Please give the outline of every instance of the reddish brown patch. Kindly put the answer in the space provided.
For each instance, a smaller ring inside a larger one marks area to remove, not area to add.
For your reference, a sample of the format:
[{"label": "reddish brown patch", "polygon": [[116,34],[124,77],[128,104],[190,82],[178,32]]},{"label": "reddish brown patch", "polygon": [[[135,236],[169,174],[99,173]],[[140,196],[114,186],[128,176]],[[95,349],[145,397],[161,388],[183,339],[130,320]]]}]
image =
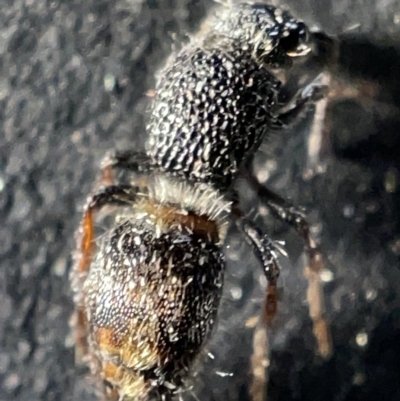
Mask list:
[{"label": "reddish brown patch", "polygon": [[120,395],[118,390],[114,388],[106,388],[105,395],[106,393],[106,400],[109,401],[117,401],[120,399]]},{"label": "reddish brown patch", "polygon": [[82,223],[82,227],[81,252],[81,258],[79,262],[78,268],[78,272],[81,273],[87,271],[90,266],[92,259],[94,248],[94,236],[93,215],[91,211],[87,210],[85,213]]},{"label": "reddish brown patch", "polygon": [[275,284],[269,284],[267,288],[267,292],[265,301],[264,316],[264,321],[268,324],[266,325],[271,325],[272,322],[277,312],[278,293],[277,288]]},{"label": "reddish brown patch", "polygon": [[75,359],[76,363],[81,364],[85,356],[88,352],[87,333],[87,322],[85,310],[81,308],[78,308],[75,313],[74,318],[74,328],[75,346],[76,344],[75,351]]},{"label": "reddish brown patch", "polygon": [[96,341],[102,351],[110,352],[110,354],[114,354],[118,353],[124,344],[124,339],[116,335],[112,329],[102,328],[98,328],[96,335]]},{"label": "reddish brown patch", "polygon": [[123,374],[122,370],[114,364],[108,362],[104,366],[101,372],[102,378],[112,385],[110,386],[106,386],[105,389],[106,399],[111,401],[112,400],[116,401],[120,399],[120,395],[118,389],[113,386],[122,379]]},{"label": "reddish brown patch", "polygon": [[155,204],[155,203],[148,202],[145,206],[146,212],[151,215],[154,215],[162,223],[168,226],[179,225],[190,228],[192,230],[197,233],[203,233],[211,238],[212,241],[216,243],[219,242],[219,238],[218,227],[215,221],[209,219],[208,216],[202,215],[198,215],[192,212],[185,214],[180,213],[176,208],[164,205]]},{"label": "reddish brown patch", "polygon": [[112,383],[114,383],[119,380],[122,376],[122,372],[120,368],[114,364],[109,362],[107,362],[104,366],[102,370],[102,375],[104,379]]},{"label": "reddish brown patch", "polygon": [[80,308],[79,308],[76,313],[77,313],[77,320],[76,324],[77,328],[77,333],[76,340],[79,345],[83,345],[86,346],[87,342],[87,337],[86,339],[87,334],[86,331],[87,323],[86,314],[84,310]]}]

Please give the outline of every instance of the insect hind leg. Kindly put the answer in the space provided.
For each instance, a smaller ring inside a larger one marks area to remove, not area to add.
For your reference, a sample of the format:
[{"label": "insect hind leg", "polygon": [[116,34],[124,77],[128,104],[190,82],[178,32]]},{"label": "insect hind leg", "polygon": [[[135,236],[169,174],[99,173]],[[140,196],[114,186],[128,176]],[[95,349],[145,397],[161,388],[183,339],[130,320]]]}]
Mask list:
[{"label": "insect hind leg", "polygon": [[250,221],[241,216],[241,210],[236,207],[234,210],[234,214],[237,224],[244,234],[246,240],[253,249],[255,255],[263,267],[264,273],[268,283],[263,309],[260,317],[255,327],[253,337],[253,352],[251,357],[252,381],[250,388],[250,393],[253,401],[265,401],[266,397],[266,386],[268,382],[269,354],[268,328],[271,324],[276,314],[277,310],[278,293],[277,288],[277,281],[280,271],[274,246],[272,241],[257,227]]},{"label": "insect hind leg", "polygon": [[279,276],[280,270],[277,260],[274,246],[271,240],[266,235],[262,233],[260,229],[247,219],[239,219],[241,220],[237,223],[245,235],[246,240],[250,245],[252,247],[256,257],[262,264],[264,273],[268,283],[263,316],[262,321],[268,325],[270,325],[277,312],[277,280]]},{"label": "insect hind leg", "polygon": [[260,184],[254,176],[249,176],[248,181],[252,187],[257,191],[258,198],[271,212],[275,217],[287,223],[295,229],[303,239],[306,253],[308,261],[308,265],[305,270],[305,275],[308,281],[307,299],[309,307],[309,313],[313,323],[313,332],[316,339],[318,352],[322,357],[326,358],[330,356],[332,351],[330,332],[325,316],[325,309],[320,274],[325,267],[321,251],[311,235],[309,225],[303,213],[291,205],[281,197]]}]

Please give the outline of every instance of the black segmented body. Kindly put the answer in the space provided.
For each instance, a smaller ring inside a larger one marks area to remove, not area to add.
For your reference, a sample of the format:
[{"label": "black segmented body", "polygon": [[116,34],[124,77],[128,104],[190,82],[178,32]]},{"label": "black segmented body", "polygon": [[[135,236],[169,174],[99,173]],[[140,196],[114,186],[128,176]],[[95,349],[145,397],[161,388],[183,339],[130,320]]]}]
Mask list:
[{"label": "black segmented body", "polygon": [[[267,67],[280,67],[289,62],[285,46],[278,46],[283,37],[288,47],[297,46],[306,27],[292,18],[288,13],[263,5],[238,5],[216,17],[214,28],[207,35],[183,48],[177,55],[173,55],[160,75],[152,110],[149,129],[148,152],[158,166],[170,173],[191,181],[211,183],[223,191],[230,186],[243,161],[256,151],[269,128],[277,123],[277,116],[279,109],[278,96],[282,84]],[[290,32],[297,32],[296,40],[292,40]]]},{"label": "black segmented body", "polygon": [[[287,13],[270,6],[242,4],[219,10],[218,16],[210,21],[207,30],[171,58],[160,74],[148,129],[147,153],[139,158],[135,151],[109,159],[102,170],[121,168],[134,172],[140,176],[132,185],[110,184],[90,197],[82,223],[82,239],[79,257],[72,275],[81,328],[88,336],[88,345],[83,340],[83,350],[89,355],[91,371],[102,378],[106,385],[109,399],[127,401],[170,400],[179,390],[214,323],[221,295],[225,264],[221,247],[226,233],[226,218],[232,211],[228,190],[234,181],[244,161],[256,151],[268,130],[280,124],[282,83],[275,73],[291,64],[290,59],[306,51],[307,33],[304,24],[297,22]],[[242,228],[259,255],[268,279],[275,282],[278,272],[272,243],[247,222]],[[124,212],[117,215],[110,230],[94,252],[91,244],[94,240],[93,214],[105,205],[124,206]],[[288,220],[298,221],[290,214],[288,218],[280,204],[277,210]],[[129,157],[133,155],[137,158],[132,164]]]}]

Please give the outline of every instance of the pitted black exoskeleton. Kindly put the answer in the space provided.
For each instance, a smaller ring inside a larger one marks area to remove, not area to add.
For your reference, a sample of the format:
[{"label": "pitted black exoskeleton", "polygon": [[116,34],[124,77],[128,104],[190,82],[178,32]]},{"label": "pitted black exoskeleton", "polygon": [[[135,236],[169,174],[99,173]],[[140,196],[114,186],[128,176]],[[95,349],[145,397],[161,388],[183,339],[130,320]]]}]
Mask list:
[{"label": "pitted black exoskeleton", "polygon": [[[264,203],[276,216],[292,225],[305,239],[311,271],[317,272],[321,267],[321,257],[309,234],[308,225],[302,214],[279,197],[260,185],[250,172],[251,160],[266,135],[296,119],[310,103],[320,98],[324,90],[312,81],[300,87],[293,85],[296,68],[315,54],[313,37],[304,23],[296,21],[288,12],[268,5],[243,3],[219,9],[215,17],[208,19],[200,33],[178,52],[173,54],[159,74],[155,97],[152,103],[146,152],[117,152],[107,156],[102,164],[103,186],[90,196],[83,216],[77,261],[72,276],[78,312],[76,333],[78,355],[86,358],[93,373],[102,378],[108,399],[139,401],[158,399],[169,400],[179,392],[194,360],[200,351],[214,324],[221,295],[225,265],[222,249],[228,221],[234,220],[254,250],[264,269],[269,284],[264,316],[268,323],[276,311],[276,283],[279,273],[274,243],[251,221],[245,218],[235,192],[235,183],[240,176],[246,177]],[[115,206],[117,211],[111,229],[103,234],[100,243],[95,244],[94,215],[106,206]],[[330,351],[321,310],[312,316],[318,327],[316,331],[322,353]],[[116,169],[132,173],[130,183],[114,182]]]}]

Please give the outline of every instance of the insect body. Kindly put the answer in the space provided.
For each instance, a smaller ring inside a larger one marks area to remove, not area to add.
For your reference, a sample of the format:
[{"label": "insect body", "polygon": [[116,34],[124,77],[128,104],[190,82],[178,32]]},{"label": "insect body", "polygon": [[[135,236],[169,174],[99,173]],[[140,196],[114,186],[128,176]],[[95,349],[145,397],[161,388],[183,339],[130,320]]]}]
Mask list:
[{"label": "insect body", "polygon": [[[146,154],[133,151],[113,154],[104,160],[103,171],[106,185],[90,196],[83,218],[78,256],[72,278],[78,311],[77,342],[78,355],[84,355],[93,373],[102,379],[109,399],[136,401],[159,399],[169,400],[180,391],[194,361],[213,327],[221,295],[225,265],[222,248],[229,216],[233,219],[243,231],[246,239],[253,247],[264,268],[270,287],[267,316],[272,317],[275,309],[274,287],[279,273],[272,242],[252,222],[245,219],[235,196],[234,184],[268,132],[289,122],[318,94],[318,87],[298,91],[290,100],[284,99],[282,78],[290,69],[293,59],[304,58],[313,49],[306,26],[284,11],[267,5],[242,3],[222,10],[201,35],[193,38],[192,42],[171,56],[159,77],[151,113]],[[264,189],[249,175],[249,179],[274,214],[295,226],[305,238],[310,257],[315,262],[316,249],[308,234],[308,226],[301,214]],[[111,228],[97,246],[94,241],[94,221],[96,212],[108,205],[119,207]],[[113,172],[118,169],[131,172],[133,177],[129,184],[113,183]]]}]

